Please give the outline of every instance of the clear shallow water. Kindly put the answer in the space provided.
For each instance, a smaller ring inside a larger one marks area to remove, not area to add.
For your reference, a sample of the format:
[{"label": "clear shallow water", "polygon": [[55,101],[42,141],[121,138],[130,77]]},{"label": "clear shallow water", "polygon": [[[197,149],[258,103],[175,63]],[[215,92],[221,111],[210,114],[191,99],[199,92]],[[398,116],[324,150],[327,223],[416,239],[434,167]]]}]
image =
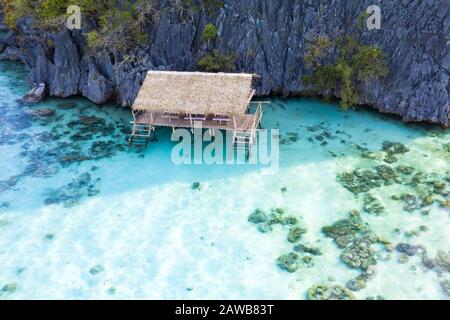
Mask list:
[{"label": "clear shallow water", "polygon": [[[449,210],[437,203],[409,212],[403,210],[404,203],[390,199],[392,195],[411,191],[411,187],[396,183],[372,189],[370,193],[381,201],[386,210],[379,216],[362,211],[364,194],[356,196],[340,184],[336,178],[341,173],[382,164],[385,154],[381,151],[384,140],[403,143],[410,151],[402,156],[392,166],[407,165],[444,181],[449,171],[449,152],[444,148],[450,141],[450,134],[440,130],[402,124],[396,120],[365,111],[342,111],[336,106],[312,100],[275,100],[272,106],[266,108],[263,123],[265,128],[279,128],[283,142],[280,153],[280,171],[275,175],[260,175],[260,168],[253,166],[175,166],[171,161],[170,129],[158,134],[159,142],[150,144],[144,151],[128,150],[126,142],[129,130],[130,112],[113,106],[96,106],[81,98],[49,99],[37,106],[25,106],[16,101],[27,91],[25,71],[21,65],[7,63],[0,66],[0,287],[2,299],[38,298],[78,298],[223,299],[304,299],[308,288],[316,284],[345,286],[347,281],[356,277],[361,271],[350,268],[341,261],[342,249],[321,232],[322,228],[348,216],[350,209],[362,210],[361,217],[378,236],[390,240],[393,246],[401,242],[424,246],[429,257],[435,257],[438,251],[448,252],[450,248]],[[376,246],[377,262],[374,275],[363,290],[353,293],[359,300],[380,295],[389,299],[449,299],[441,284],[450,277],[446,271],[426,268],[418,254],[399,264],[400,254]],[[273,208],[281,208],[298,219],[307,232],[302,237],[302,242],[320,249],[322,255],[312,257],[313,266],[300,263],[297,272],[289,273],[277,267],[277,257],[292,251],[293,244],[286,240],[288,226],[275,225],[272,232],[263,234],[246,218],[257,208],[268,212]],[[36,116],[36,109],[55,109],[55,115],[47,117]],[[368,159],[361,156],[364,151],[373,151],[375,159]],[[192,191],[193,182],[200,182],[201,191]]]}]

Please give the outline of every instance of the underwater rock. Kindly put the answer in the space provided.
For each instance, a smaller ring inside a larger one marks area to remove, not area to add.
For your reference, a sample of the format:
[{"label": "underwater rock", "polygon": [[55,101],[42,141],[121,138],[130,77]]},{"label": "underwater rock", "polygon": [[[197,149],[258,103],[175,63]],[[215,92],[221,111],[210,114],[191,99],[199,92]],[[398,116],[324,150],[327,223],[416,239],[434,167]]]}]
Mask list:
[{"label": "underwater rock", "polygon": [[392,179],[394,179],[398,177],[396,173],[392,168],[392,167],[385,165],[378,165],[380,166],[376,166],[375,168],[379,176],[385,181],[385,185],[388,185],[392,183]]},{"label": "underwater rock", "polygon": [[350,212],[350,217],[347,219],[343,219],[338,221],[330,226],[326,226],[322,228],[322,232],[328,237],[332,238],[338,246],[340,248],[344,248],[359,237],[363,236],[369,233],[369,228],[367,224],[363,222],[358,211],[354,210]]},{"label": "underwater rock", "polygon": [[95,188],[95,186],[94,185],[90,185],[87,190],[88,191],[87,195],[89,196],[87,197],[93,197],[99,194],[100,194],[100,190]]},{"label": "underwater rock", "polygon": [[32,110],[28,113],[33,116],[44,117],[50,117],[55,115],[55,110],[50,108],[42,108],[40,109]]},{"label": "underwater rock", "polygon": [[382,178],[376,172],[369,170],[353,170],[355,171],[342,173],[337,175],[337,180],[340,184],[351,192],[357,194],[367,192],[374,188],[381,187],[381,182]]},{"label": "underwater rock", "polygon": [[104,267],[101,265],[97,265],[93,267],[89,270],[90,274],[95,275],[96,275],[104,271]]},{"label": "underwater rock", "polygon": [[310,247],[303,244],[297,244],[293,249],[295,250],[293,251],[307,253],[317,256],[323,255],[322,254],[320,250],[320,249],[314,247]]},{"label": "underwater rock", "polygon": [[442,251],[438,251],[437,255],[435,259],[435,262],[437,266],[438,267],[445,272],[450,273],[450,251],[446,253]]},{"label": "underwater rock", "polygon": [[298,263],[299,257],[299,255],[295,253],[291,252],[291,253],[280,256],[277,260],[277,264],[280,269],[287,271],[291,273],[295,272],[299,267]]},{"label": "underwater rock", "polygon": [[70,136],[70,139],[73,141],[86,141],[91,140],[93,139],[93,135],[92,133],[88,133],[84,134],[80,132],[78,132]]},{"label": "underwater rock", "polygon": [[401,200],[403,203],[403,210],[407,211],[408,212],[412,212],[416,210],[420,209],[424,207],[424,203],[417,197],[411,194],[407,193],[404,193],[399,196],[394,196],[390,197],[394,200]]},{"label": "underwater rock", "polygon": [[59,103],[58,102],[57,107],[64,110],[67,110],[75,108],[77,106],[76,103],[72,102],[61,102],[63,103]]},{"label": "underwater rock", "polygon": [[383,143],[382,150],[386,152],[390,155],[396,155],[408,153],[410,151],[406,146],[401,143],[388,141],[384,141]]},{"label": "underwater rock", "polygon": [[55,236],[54,234],[46,234],[45,237],[46,240],[53,240]]},{"label": "underwater rock", "polygon": [[309,267],[310,268],[314,266],[313,259],[311,256],[304,256],[302,259],[303,262],[305,266]]},{"label": "underwater rock", "polygon": [[373,215],[378,216],[384,213],[385,209],[382,205],[380,201],[369,193],[364,194],[363,203],[363,210],[367,213]]},{"label": "underwater rock", "polygon": [[65,154],[58,159],[60,163],[63,167],[69,164],[75,163],[79,163],[84,161],[91,160],[91,158],[78,151],[74,151]]},{"label": "underwater rock", "polygon": [[391,155],[389,155],[384,158],[384,162],[389,163],[387,164],[392,164],[396,162],[398,162],[398,160],[395,156]]},{"label": "underwater rock", "polygon": [[428,269],[434,269],[436,266],[436,264],[434,260],[432,259],[427,258],[423,258],[422,261],[423,266],[424,266]]},{"label": "underwater rock", "polygon": [[401,264],[407,264],[405,263],[409,262],[409,256],[403,253],[401,253],[398,258],[398,262]]},{"label": "underwater rock", "polygon": [[286,137],[281,137],[280,142],[281,145],[290,145],[298,141],[299,137],[299,134],[296,132],[287,132],[286,135]]},{"label": "underwater rock", "polygon": [[200,182],[195,182],[191,185],[193,186],[191,187],[193,191],[199,191],[201,190],[201,186]]},{"label": "underwater rock", "polygon": [[375,296],[377,297],[371,296],[369,296],[365,299],[368,300],[385,300],[385,298],[383,296],[379,295]]},{"label": "underwater rock", "polygon": [[10,283],[5,285],[4,285],[0,291],[0,293],[10,294],[14,293],[17,289],[17,284],[15,283]]},{"label": "underwater rock", "polygon": [[115,131],[115,126],[112,124],[107,124],[105,119],[95,116],[80,116],[78,120],[73,120],[68,123],[67,126],[72,129],[78,129],[76,130],[84,135],[90,134],[95,135],[99,135],[104,137],[112,135]]},{"label": "underwater rock", "polygon": [[289,242],[294,243],[299,241],[304,233],[306,233],[306,229],[299,227],[294,227],[290,229],[287,239]]},{"label": "underwater rock", "polygon": [[406,243],[400,243],[396,246],[396,250],[409,256],[413,256],[417,253],[418,249],[417,247]]},{"label": "underwater rock", "polygon": [[276,208],[272,209],[270,214],[269,217],[269,223],[272,224],[283,224],[285,212],[286,211],[282,208]]},{"label": "underwater rock", "polygon": [[41,83],[38,85],[33,87],[22,99],[23,102],[28,103],[37,103],[42,101],[45,91],[46,86],[45,83]]},{"label": "underwater rock", "polygon": [[353,293],[347,289],[337,285],[334,286],[316,285],[308,289],[307,294],[307,299],[310,300],[351,300],[355,299]]},{"label": "underwater rock", "polygon": [[77,204],[78,202],[87,191],[90,184],[91,178],[90,174],[87,172],[80,175],[74,179],[68,184],[58,189],[49,192],[49,197],[45,199],[45,205],[64,203],[65,206],[71,206]]},{"label": "underwater rock", "polygon": [[446,295],[450,297],[450,282],[449,280],[445,280],[440,283],[441,287]]},{"label": "underwater rock", "polygon": [[450,208],[450,199],[446,199],[448,200],[440,200],[439,202],[439,206],[443,208]]},{"label": "underwater rock", "polygon": [[346,247],[342,253],[341,258],[344,263],[353,268],[365,270],[370,266],[376,264],[375,253],[371,246],[371,242],[365,239],[363,239],[355,242]]},{"label": "underwater rock", "polygon": [[9,208],[10,207],[10,203],[8,202],[4,202],[0,203],[0,209],[5,208]]},{"label": "underwater rock", "polygon": [[248,220],[249,222],[257,224],[262,223],[267,221],[267,217],[265,213],[260,209],[256,209],[253,213],[248,216]]},{"label": "underwater rock", "polygon": [[94,141],[91,146],[89,150],[89,153],[91,157],[95,160],[99,160],[105,158],[109,158],[116,154],[117,148],[116,150],[117,145],[114,141],[110,140],[111,141]]},{"label": "underwater rock", "polygon": [[79,122],[84,125],[91,125],[100,123],[104,123],[104,119],[100,118],[96,116],[80,116],[79,118]]},{"label": "underwater rock", "polygon": [[[280,208],[271,209],[271,213],[268,215],[260,209],[256,209],[253,213],[249,215],[247,220],[251,223],[257,224],[257,230],[262,233],[268,233],[273,231],[273,226],[279,224],[285,226],[294,226],[298,223],[298,219],[292,215],[286,216],[284,209]],[[296,237],[299,230],[292,231],[292,230],[296,228],[292,228],[291,230],[292,234],[289,235],[288,238],[293,239]]]},{"label": "underwater rock", "polygon": [[425,182],[426,176],[423,172],[417,172],[412,178],[410,182],[408,183],[409,185],[414,187],[417,186],[417,185]]},{"label": "underwater rock", "polygon": [[20,176],[13,176],[6,180],[0,180],[0,192],[4,192],[4,191],[8,190],[13,187],[19,182],[20,178]]},{"label": "underwater rock", "polygon": [[435,190],[435,191],[439,192],[445,189],[446,187],[446,183],[443,181],[433,181],[432,184],[433,182],[433,187]]},{"label": "underwater rock", "polygon": [[289,226],[296,225],[298,223],[298,219],[294,216],[286,216],[288,217],[283,217],[281,220],[281,224],[284,225],[291,225]]},{"label": "underwater rock", "polygon": [[406,175],[410,175],[416,170],[413,168],[414,167],[401,165],[396,167],[396,171],[401,174]]},{"label": "underwater rock", "polygon": [[367,159],[371,159],[373,160],[378,159],[378,155],[376,153],[369,151],[364,151],[361,153],[361,157]]},{"label": "underwater rock", "polygon": [[359,291],[365,288],[366,286],[366,282],[364,278],[362,277],[357,277],[356,279],[352,279],[347,282],[346,285],[347,288],[352,291]]},{"label": "underwater rock", "polygon": [[272,225],[271,225],[267,223],[259,223],[257,226],[257,230],[262,233],[268,233],[273,231],[273,229]]}]

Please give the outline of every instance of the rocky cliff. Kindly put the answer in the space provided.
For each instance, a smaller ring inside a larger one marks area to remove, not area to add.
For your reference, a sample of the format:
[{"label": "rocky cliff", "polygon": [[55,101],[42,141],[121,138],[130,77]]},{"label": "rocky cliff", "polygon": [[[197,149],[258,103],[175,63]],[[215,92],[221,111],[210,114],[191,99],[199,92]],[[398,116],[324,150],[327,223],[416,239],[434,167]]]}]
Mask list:
[{"label": "rocky cliff", "polygon": [[[361,42],[380,46],[389,56],[389,74],[384,78],[361,88],[360,103],[370,105],[381,111],[400,115],[404,121],[428,121],[447,126],[449,122],[450,92],[450,0],[405,0],[401,1],[369,0],[226,0],[223,8],[212,17],[203,12],[195,13],[187,18],[175,10],[163,10],[159,19],[147,27],[150,43],[144,47],[139,47],[127,55],[119,52],[98,52],[92,55],[85,52],[86,41],[83,35],[92,28],[92,21],[83,21],[83,31],[63,31],[56,33],[48,33],[31,29],[31,19],[22,19],[19,24],[19,30],[0,41],[0,59],[15,59],[23,61],[30,69],[29,84],[45,82],[51,95],[64,97],[80,94],[97,103],[113,100],[124,106],[131,105],[148,69],[196,70],[198,59],[205,53],[206,47],[201,38],[202,31],[207,22],[218,26],[219,35],[215,45],[223,52],[233,52],[238,54],[237,67],[239,71],[254,72],[263,76],[257,94],[301,95],[309,89],[301,82],[305,71],[303,57],[308,45],[317,34],[326,34],[332,39],[342,34],[356,34]],[[378,4],[382,10],[382,30],[363,30],[358,27],[361,15],[372,4]],[[162,0],[161,9],[167,4]]]}]

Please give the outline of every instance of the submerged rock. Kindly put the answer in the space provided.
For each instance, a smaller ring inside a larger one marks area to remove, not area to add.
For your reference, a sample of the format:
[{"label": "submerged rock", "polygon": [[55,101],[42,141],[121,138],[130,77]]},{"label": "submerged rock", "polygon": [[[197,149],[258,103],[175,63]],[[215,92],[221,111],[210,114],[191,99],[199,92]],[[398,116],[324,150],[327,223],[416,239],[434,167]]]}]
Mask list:
[{"label": "submerged rock", "polygon": [[438,267],[445,272],[450,273],[450,251],[446,253],[442,251],[439,251],[435,259],[435,262]]},{"label": "submerged rock", "polygon": [[364,194],[363,202],[364,204],[363,209],[365,212],[369,214],[378,216],[384,213],[385,209],[382,205],[380,201],[369,193]]},{"label": "submerged rock", "polygon": [[5,285],[4,285],[0,291],[0,293],[10,294],[14,293],[17,289],[17,284],[15,283],[10,283]]},{"label": "submerged rock", "polygon": [[350,290],[355,291],[359,291],[365,288],[366,286],[366,282],[364,278],[360,277],[358,277],[358,278],[350,280],[346,283],[346,287]]},{"label": "submerged rock", "polygon": [[267,223],[259,223],[257,226],[257,230],[262,233],[268,233],[273,231],[273,229],[272,225],[271,225]]},{"label": "submerged rock", "polygon": [[49,196],[45,200],[45,204],[47,205],[63,203],[67,207],[69,207],[78,204],[78,202],[85,194],[86,196],[90,184],[91,178],[90,174],[87,172],[80,175],[74,179],[68,184],[58,189],[49,192]]},{"label": "submerged rock", "polygon": [[379,174],[373,171],[369,170],[355,170],[351,172],[346,172],[338,175],[337,180],[341,185],[350,191],[355,194],[363,193],[372,190],[370,189],[381,187],[382,180]]},{"label": "submerged rock", "polygon": [[344,249],[343,253],[341,254],[341,258],[344,263],[353,268],[360,269],[364,270],[368,268],[368,267],[377,263],[375,257],[375,251],[371,247],[371,242],[365,239],[363,239],[355,242],[351,244],[351,245]]},{"label": "submerged rock", "polygon": [[290,230],[287,238],[289,242],[294,243],[298,242],[301,238],[304,233],[306,233],[306,229],[299,227],[294,227],[290,229]]},{"label": "submerged rock", "polygon": [[363,236],[369,232],[369,228],[367,224],[363,222],[358,211],[355,210],[350,213],[350,218],[340,220],[330,226],[326,226],[322,228],[322,232],[328,237],[333,238],[339,248],[344,248],[359,237]]},{"label": "submerged rock", "polygon": [[40,83],[39,85],[32,88],[23,98],[23,102],[30,103],[37,103],[42,101],[45,91],[46,86],[45,83]]},{"label": "submerged rock", "polygon": [[253,213],[249,215],[248,220],[249,222],[257,224],[262,223],[267,221],[267,217],[265,213],[260,209],[256,209]]},{"label": "submerged rock", "polygon": [[379,176],[385,181],[385,185],[387,185],[394,179],[398,177],[396,173],[392,168],[392,167],[385,165],[378,165],[380,166],[376,166],[375,168]]},{"label": "submerged rock", "polygon": [[0,209],[3,208],[9,208],[10,207],[10,203],[8,202],[4,202],[0,203]]},{"label": "submerged rock", "polygon": [[298,261],[299,259],[299,255],[295,253],[291,252],[291,253],[280,256],[277,260],[277,264],[280,269],[287,271],[291,273],[295,272],[299,267]]},{"label": "submerged rock", "polygon": [[444,151],[449,152],[450,154],[450,143],[446,143],[448,144],[444,144],[443,147]]},{"label": "submerged rock", "polygon": [[38,109],[30,111],[30,114],[33,116],[46,117],[50,117],[55,115],[55,110],[50,108],[41,108],[43,109]]},{"label": "submerged rock", "polygon": [[440,283],[441,287],[446,295],[450,297],[450,282],[449,280],[445,280]]},{"label": "submerged rock", "polygon": [[313,255],[318,256],[322,255],[322,254],[319,248],[312,247],[302,244],[297,244],[294,248],[295,251],[298,252],[308,253]]},{"label": "submerged rock", "polygon": [[193,186],[191,187],[193,191],[199,191],[201,190],[201,186],[200,182],[195,182],[191,185]]},{"label": "submerged rock", "polygon": [[93,267],[89,270],[90,274],[95,275],[96,275],[104,271],[104,267],[101,265],[97,265]]},{"label": "submerged rock", "polygon": [[316,285],[308,289],[307,294],[307,299],[310,300],[351,300],[355,299],[353,293],[347,289],[337,285],[333,286],[320,285]]},{"label": "submerged rock", "polygon": [[409,256],[413,256],[417,253],[418,249],[418,247],[405,243],[400,243],[396,246],[396,250]]},{"label": "submerged rock", "polygon": [[401,174],[406,175],[410,175],[416,170],[413,168],[414,167],[401,165],[396,167],[396,171]]},{"label": "submerged rock", "polygon": [[397,162],[398,162],[397,156],[396,158],[394,155],[389,155],[384,158],[384,162],[389,163],[387,164],[391,164]]},{"label": "submerged rock", "polygon": [[388,153],[388,155],[395,155],[408,153],[410,151],[406,146],[401,143],[388,141],[384,141],[383,143],[382,150]]}]

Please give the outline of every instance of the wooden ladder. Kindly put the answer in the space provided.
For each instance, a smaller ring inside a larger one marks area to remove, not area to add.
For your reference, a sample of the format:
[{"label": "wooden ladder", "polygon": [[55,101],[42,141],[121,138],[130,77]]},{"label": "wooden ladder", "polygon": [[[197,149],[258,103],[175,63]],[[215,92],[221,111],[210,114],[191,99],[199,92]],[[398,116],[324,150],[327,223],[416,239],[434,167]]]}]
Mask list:
[{"label": "wooden ladder", "polygon": [[248,130],[250,131],[234,131],[233,136],[233,140],[235,149],[238,150],[242,150],[249,153],[246,155],[249,156],[251,151],[252,146],[255,141],[255,136],[254,138],[253,130]]},{"label": "wooden ladder", "polygon": [[135,121],[133,121],[133,126],[131,135],[129,139],[129,146],[131,147],[132,145],[139,146],[143,146],[143,145],[147,146],[150,139],[151,139],[152,125],[143,123],[138,123]]}]

